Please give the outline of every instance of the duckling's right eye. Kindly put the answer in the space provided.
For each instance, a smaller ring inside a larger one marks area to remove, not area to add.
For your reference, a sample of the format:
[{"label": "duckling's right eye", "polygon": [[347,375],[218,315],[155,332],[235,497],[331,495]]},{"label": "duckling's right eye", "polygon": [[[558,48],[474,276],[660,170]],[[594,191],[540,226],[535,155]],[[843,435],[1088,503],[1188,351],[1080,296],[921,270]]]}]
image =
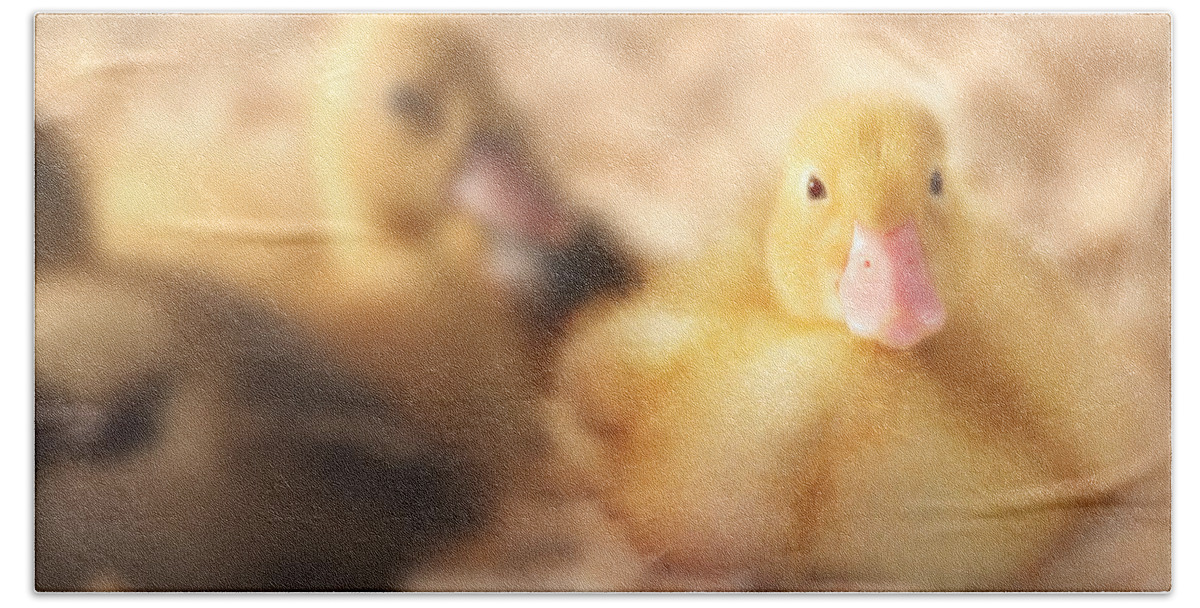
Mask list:
[{"label": "duckling's right eye", "polygon": [[433,93],[421,87],[409,85],[403,85],[396,88],[391,95],[390,104],[391,109],[399,116],[410,123],[419,132],[429,135],[436,133],[441,127],[441,104]]},{"label": "duckling's right eye", "polygon": [[825,199],[827,195],[826,188],[822,181],[818,178],[814,176],[809,178],[806,187],[808,198],[814,201]]}]

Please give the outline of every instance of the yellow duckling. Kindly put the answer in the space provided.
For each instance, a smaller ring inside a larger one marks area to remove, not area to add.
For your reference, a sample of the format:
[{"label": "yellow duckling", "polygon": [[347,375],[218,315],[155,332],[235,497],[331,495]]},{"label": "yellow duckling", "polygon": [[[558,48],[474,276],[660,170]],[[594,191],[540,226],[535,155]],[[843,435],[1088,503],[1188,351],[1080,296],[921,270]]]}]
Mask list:
[{"label": "yellow duckling", "polygon": [[1011,589],[1035,585],[1042,562],[1070,536],[1082,506],[1102,504],[1166,456],[1166,422],[1146,415],[1136,405],[1162,389],[1137,376],[1088,324],[1076,297],[1008,237],[967,216],[955,176],[946,165],[945,135],[936,117],[916,103],[885,97],[840,99],[815,111],[796,132],[762,240],[742,239],[718,250],[704,262],[657,276],[633,301],[584,314],[563,360],[557,400],[574,419],[580,439],[592,439],[602,501],[646,561],[645,587],[706,589],[863,589],[896,590]]},{"label": "yellow duckling", "polygon": [[312,148],[322,204],[334,230],[329,252],[332,263],[356,283],[387,286],[399,280],[405,286],[435,280],[455,283],[455,291],[473,291],[488,300],[509,300],[516,310],[502,315],[553,332],[574,306],[595,292],[622,285],[633,277],[633,269],[602,229],[566,209],[548,176],[534,162],[519,121],[493,90],[490,73],[472,39],[435,17],[343,18],[317,78],[313,113]]}]

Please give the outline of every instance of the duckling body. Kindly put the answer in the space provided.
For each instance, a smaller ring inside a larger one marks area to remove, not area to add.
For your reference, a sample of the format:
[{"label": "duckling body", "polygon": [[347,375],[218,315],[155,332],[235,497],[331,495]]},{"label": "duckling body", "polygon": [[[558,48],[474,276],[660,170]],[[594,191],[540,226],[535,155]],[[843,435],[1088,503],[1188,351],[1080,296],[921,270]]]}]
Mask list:
[{"label": "duckling body", "polygon": [[[581,329],[592,341],[567,355],[582,361],[578,367],[566,366],[562,380],[587,435],[598,443],[596,461],[607,474],[600,485],[602,501],[651,565],[644,584],[669,588],[875,589],[1002,588],[1012,576],[1031,570],[1068,522],[1061,512],[1005,504],[1006,496],[1045,484],[1038,441],[978,425],[971,411],[956,407],[960,398],[910,356],[893,357],[829,328],[811,328],[760,309],[727,309],[692,315],[642,301],[606,318],[603,329]],[[616,356],[599,362],[593,353],[601,349]]]},{"label": "duckling body", "polygon": [[647,562],[647,585],[667,588],[948,590],[1021,588],[1030,584],[1050,550],[1070,534],[1080,505],[1101,503],[1162,456],[1144,444],[1162,426],[1140,419],[1135,405],[1146,379],[1132,378],[1086,322],[1077,301],[1013,241],[962,214],[953,177],[943,178],[944,136],[932,115],[913,103],[886,98],[831,103],[801,125],[773,201],[775,212],[759,239],[745,238],[701,263],[666,272],[628,303],[597,310],[583,318],[563,363],[558,402],[571,411],[583,436],[593,439],[603,501]]}]

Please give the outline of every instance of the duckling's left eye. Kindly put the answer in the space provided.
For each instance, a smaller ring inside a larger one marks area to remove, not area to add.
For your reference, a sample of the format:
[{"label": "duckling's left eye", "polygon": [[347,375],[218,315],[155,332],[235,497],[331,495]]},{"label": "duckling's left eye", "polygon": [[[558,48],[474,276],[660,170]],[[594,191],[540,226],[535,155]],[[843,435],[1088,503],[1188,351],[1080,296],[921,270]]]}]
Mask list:
[{"label": "duckling's left eye", "polygon": [[420,87],[409,85],[402,85],[393,90],[390,101],[392,111],[407,121],[419,131],[428,135],[434,134],[441,127],[441,104],[437,96],[432,92]]},{"label": "duckling's left eye", "polygon": [[819,178],[814,176],[809,178],[806,187],[807,195],[810,200],[823,200],[827,195],[825,186]]},{"label": "duckling's left eye", "polygon": [[940,171],[934,170],[931,176],[929,184],[930,193],[935,196],[941,195],[943,188],[943,179]]}]

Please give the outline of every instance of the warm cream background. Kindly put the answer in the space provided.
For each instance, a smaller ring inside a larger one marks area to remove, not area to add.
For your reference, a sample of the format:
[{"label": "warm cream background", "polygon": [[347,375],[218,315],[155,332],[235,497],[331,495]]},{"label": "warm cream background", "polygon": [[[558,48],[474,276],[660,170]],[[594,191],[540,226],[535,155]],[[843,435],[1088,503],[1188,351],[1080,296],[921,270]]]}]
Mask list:
[{"label": "warm cream background", "polygon": [[[900,89],[920,97],[942,114],[951,132],[957,167],[947,174],[971,188],[971,202],[1005,222],[1092,298],[1098,320],[1130,336],[1130,353],[1168,377],[1170,326],[1171,22],[1166,15],[967,16],[962,15],[532,16],[440,17],[478,37],[501,93],[526,124],[538,153],[574,203],[594,210],[615,226],[648,258],[690,257],[756,207],[756,195],[771,178],[795,118],[824,97],[855,90]],[[163,140],[180,149],[236,159],[245,176],[227,176],[238,195],[272,202],[264,221],[303,218],[314,212],[314,191],[302,158],[305,106],[317,56],[329,38],[332,17],[218,16],[180,18],[107,16],[39,17],[36,44],[36,116],[69,128],[78,137],[91,179],[100,179],[108,149]],[[1109,570],[1133,569],[1127,576],[1156,576],[1128,557],[1165,538],[1101,526],[1095,534],[1112,554],[1084,547],[1066,558],[1107,561]],[[206,217],[244,213],[237,198],[215,198],[191,213]],[[1166,507],[1166,471],[1151,484],[1156,508]]]}]

